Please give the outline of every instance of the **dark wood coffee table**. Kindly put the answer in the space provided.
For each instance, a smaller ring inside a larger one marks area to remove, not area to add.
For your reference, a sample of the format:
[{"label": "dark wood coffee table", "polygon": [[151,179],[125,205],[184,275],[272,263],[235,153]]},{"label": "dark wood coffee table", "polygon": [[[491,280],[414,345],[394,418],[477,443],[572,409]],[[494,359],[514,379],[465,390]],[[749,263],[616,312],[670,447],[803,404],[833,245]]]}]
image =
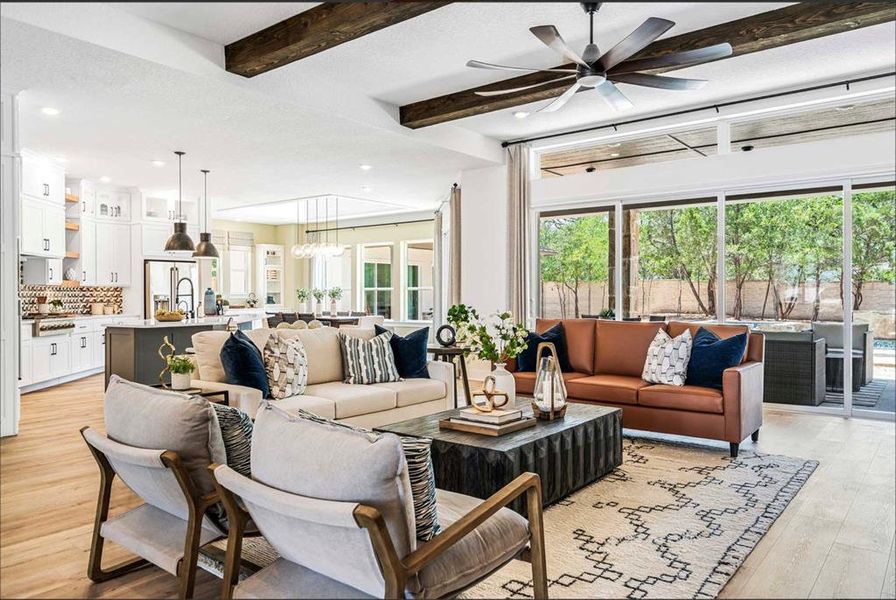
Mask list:
[{"label": "dark wood coffee table", "polygon": [[[438,428],[439,420],[457,415],[455,409],[375,428],[379,431],[432,439],[432,457],[437,488],[485,499],[524,472],[535,472],[541,477],[544,506],[552,504],[609,473],[622,463],[622,413],[620,409],[587,404],[569,404],[564,418],[553,421],[539,421],[536,426],[498,437],[494,437]],[[515,511],[525,514],[524,502],[521,498],[511,506]],[[532,415],[528,401],[518,402],[518,407]]]}]

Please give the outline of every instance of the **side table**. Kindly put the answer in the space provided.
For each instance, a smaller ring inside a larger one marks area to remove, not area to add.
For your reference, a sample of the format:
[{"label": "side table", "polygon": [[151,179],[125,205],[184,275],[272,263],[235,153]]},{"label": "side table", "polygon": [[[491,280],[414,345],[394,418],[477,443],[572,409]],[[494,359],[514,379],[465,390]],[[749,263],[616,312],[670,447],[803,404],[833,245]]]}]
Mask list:
[{"label": "side table", "polygon": [[229,406],[229,390],[209,391],[203,391],[201,388],[193,387],[183,390],[174,390],[169,387],[165,387],[161,384],[154,384],[150,387],[161,389],[165,389],[169,391],[174,391],[191,395],[197,395],[207,399],[212,402]]},{"label": "side table", "polygon": [[[464,349],[456,346],[450,346],[446,347],[440,346],[428,346],[427,352],[433,355],[435,361],[441,361],[453,364],[456,358],[459,363],[460,371],[465,397],[465,405],[470,406],[472,402],[464,355]],[[459,406],[455,398],[455,409]]]}]

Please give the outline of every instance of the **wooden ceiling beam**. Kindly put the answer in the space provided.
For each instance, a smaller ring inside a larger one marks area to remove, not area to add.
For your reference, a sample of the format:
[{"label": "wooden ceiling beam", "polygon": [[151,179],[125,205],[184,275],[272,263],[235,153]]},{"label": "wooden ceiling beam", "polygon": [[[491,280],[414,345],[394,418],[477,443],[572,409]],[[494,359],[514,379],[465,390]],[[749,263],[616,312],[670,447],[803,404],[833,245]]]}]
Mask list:
[{"label": "wooden ceiling beam", "polygon": [[423,14],[449,4],[444,1],[422,1],[395,0],[386,2],[349,2],[323,3],[225,46],[225,67],[227,71],[247,77],[255,76]]},{"label": "wooden ceiling beam", "polygon": [[[896,20],[896,4],[890,1],[876,2],[843,2],[836,0],[820,0],[804,2],[664,39],[654,42],[632,58],[647,58],[728,42],[732,45],[734,57]],[[400,107],[400,121],[402,125],[415,129],[557,97],[570,85],[568,80],[545,84],[537,88],[500,96],[485,97],[476,95],[475,91],[491,91],[542,83],[558,78],[557,73],[532,73],[406,105]],[[555,68],[574,68],[575,64],[563,64]],[[649,71],[658,73],[672,68]]]}]

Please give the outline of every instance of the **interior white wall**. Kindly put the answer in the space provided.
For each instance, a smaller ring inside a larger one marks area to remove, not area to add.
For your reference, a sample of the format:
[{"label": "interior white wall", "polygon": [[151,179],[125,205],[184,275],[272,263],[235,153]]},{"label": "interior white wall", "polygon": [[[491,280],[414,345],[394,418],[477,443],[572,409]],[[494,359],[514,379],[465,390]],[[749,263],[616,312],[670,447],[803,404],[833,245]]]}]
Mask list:
[{"label": "interior white wall", "polygon": [[508,184],[506,167],[501,166],[464,171],[461,175],[462,196],[461,203],[461,297],[463,303],[474,306],[483,316],[507,308],[508,294],[508,277],[507,250],[508,238],[507,205]]},{"label": "interior white wall", "polygon": [[19,410],[20,405],[18,388],[20,352],[19,341],[21,323],[18,302],[18,264],[19,210],[20,168],[17,103],[16,96],[5,91],[0,96],[0,138],[0,157],[2,164],[0,171],[0,357],[0,436],[14,435],[18,432]]}]

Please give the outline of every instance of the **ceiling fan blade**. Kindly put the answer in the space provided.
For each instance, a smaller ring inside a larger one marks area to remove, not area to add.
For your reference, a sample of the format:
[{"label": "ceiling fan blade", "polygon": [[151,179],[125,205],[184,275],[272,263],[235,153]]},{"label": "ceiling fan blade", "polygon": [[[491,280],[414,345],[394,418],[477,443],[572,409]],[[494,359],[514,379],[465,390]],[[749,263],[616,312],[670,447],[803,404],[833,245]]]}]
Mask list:
[{"label": "ceiling fan blade", "polygon": [[466,64],[467,67],[494,70],[506,70],[528,72],[547,72],[570,73],[576,73],[576,69],[540,69],[501,65],[489,63],[476,60],[469,60]]},{"label": "ceiling fan blade", "polygon": [[670,90],[695,90],[703,88],[707,82],[706,80],[689,79],[648,74],[644,73],[631,73],[617,74],[613,73],[610,77],[614,82],[619,82],[648,87]]},{"label": "ceiling fan blade", "polygon": [[654,17],[649,18],[625,38],[604,54],[600,59],[601,66],[606,71],[629,58],[647,46],[676,24],[672,21]]},{"label": "ceiling fan blade", "polygon": [[722,43],[703,48],[668,54],[651,58],[629,60],[621,63],[612,69],[612,73],[630,73],[640,71],[647,71],[658,68],[677,67],[682,68],[716,60],[730,56],[733,52],[731,45],[727,43]]},{"label": "ceiling fan blade", "polygon": [[473,92],[477,95],[486,97],[502,95],[521,91],[545,85],[574,77],[572,74],[567,76],[552,80],[515,88],[495,91],[479,91]]},{"label": "ceiling fan blade", "polygon": [[628,110],[634,107],[633,103],[610,81],[605,81],[594,88],[603,99],[614,109],[618,111]]},{"label": "ceiling fan blade", "polygon": [[530,27],[530,31],[541,41],[546,45],[566,58],[583,67],[589,67],[589,65],[577,54],[569,48],[560,35],[557,29],[552,25]]},{"label": "ceiling fan blade", "polygon": [[546,106],[538,110],[537,112],[555,112],[567,103],[572,97],[582,86],[577,82],[571,86],[560,96]]}]

